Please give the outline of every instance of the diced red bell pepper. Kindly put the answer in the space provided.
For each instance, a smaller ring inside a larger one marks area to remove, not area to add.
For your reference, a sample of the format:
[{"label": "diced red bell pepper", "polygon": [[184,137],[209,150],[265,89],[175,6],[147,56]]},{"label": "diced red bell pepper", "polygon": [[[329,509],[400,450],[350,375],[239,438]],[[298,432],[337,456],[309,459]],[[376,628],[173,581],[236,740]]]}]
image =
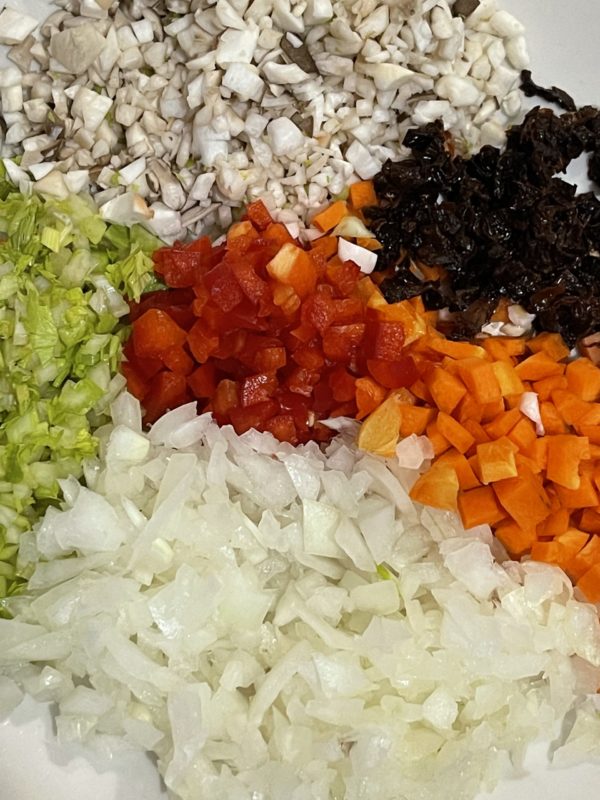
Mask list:
[{"label": "diced red bell pepper", "polygon": [[168,350],[183,345],[186,339],[186,332],[175,323],[165,311],[158,309],[150,309],[134,322],[132,335],[134,352],[138,358],[158,358]]},{"label": "diced red bell pepper", "polygon": [[294,421],[294,417],[290,414],[277,414],[263,423],[262,430],[272,433],[278,441],[287,442],[295,446],[299,442],[298,433]]},{"label": "diced red bell pepper", "polygon": [[314,346],[304,345],[299,347],[293,352],[292,359],[296,364],[309,370],[318,370],[322,368],[325,362],[324,356],[320,349]]},{"label": "diced red bell pepper", "polygon": [[248,334],[245,329],[237,329],[221,334],[220,341],[218,348],[214,351],[213,356],[218,359],[229,359],[233,357],[237,357],[244,352]]},{"label": "diced red bell pepper", "polygon": [[292,369],[285,382],[287,387],[291,392],[309,397],[312,395],[313,389],[319,382],[320,376],[318,372],[309,370],[302,367],[296,367]]},{"label": "diced red bell pepper", "polygon": [[216,350],[219,346],[219,338],[206,324],[203,319],[198,319],[187,335],[187,341],[190,349],[197,362],[201,364],[205,363]]},{"label": "diced red bell pepper", "polygon": [[264,240],[280,247],[286,244],[295,242],[294,240],[285,226],[280,223],[273,223],[266,228],[262,233],[262,237]]},{"label": "diced red bell pepper", "polygon": [[364,317],[364,306],[359,298],[346,298],[333,301],[333,312],[335,324],[348,324],[362,322]]},{"label": "diced red bell pepper", "polygon": [[246,408],[271,399],[277,390],[278,382],[274,375],[258,374],[247,377],[243,380],[241,386],[241,403],[242,407]]},{"label": "diced red bell pepper", "polygon": [[149,383],[129,362],[123,361],[120,367],[122,373],[127,381],[127,390],[141,402],[149,391]]},{"label": "diced red bell pepper", "polygon": [[333,369],[329,375],[328,382],[333,394],[333,399],[339,403],[354,401],[355,395],[355,390],[356,378],[349,373],[345,368],[340,365]]},{"label": "diced red bell pepper", "polygon": [[268,400],[244,408],[239,406],[231,409],[230,414],[231,421],[237,433],[241,434],[253,428],[259,430],[267,421],[278,413],[279,409],[278,403],[272,400]]},{"label": "diced red bell pepper", "polygon": [[365,349],[368,358],[379,359],[390,361],[398,360],[403,356],[405,337],[404,326],[399,322],[387,321],[372,317],[367,320],[367,329],[365,339]]},{"label": "diced red bell pepper", "polygon": [[208,289],[210,297],[215,304],[224,312],[230,312],[243,301],[244,295],[239,283],[228,266],[221,264],[214,267],[204,278],[204,282]]},{"label": "diced red bell pepper", "polygon": [[349,297],[357,286],[359,280],[363,277],[359,267],[352,262],[338,262],[333,258],[328,264],[326,268],[326,275],[329,282],[345,297]]},{"label": "diced red bell pepper", "polygon": [[335,321],[335,302],[330,291],[317,291],[304,302],[302,313],[303,322],[311,325],[322,335]]},{"label": "diced red bell pepper", "polygon": [[241,258],[231,260],[231,269],[243,292],[250,301],[260,306],[260,314],[266,314],[272,306],[272,293],[269,284],[258,275],[250,260]]},{"label": "diced red bell pepper", "polygon": [[273,220],[270,213],[262,200],[257,200],[248,205],[246,213],[248,218],[259,231],[264,231],[268,226],[272,224]]},{"label": "diced red bell pepper", "polygon": [[164,353],[161,358],[162,361],[167,368],[176,373],[187,376],[194,370],[194,361],[183,347],[174,347]]},{"label": "diced red bell pepper", "polygon": [[291,287],[301,300],[311,294],[316,288],[317,275],[316,270],[311,258],[310,254],[294,243],[286,243],[279,250],[273,259],[269,261],[266,267],[268,273],[273,279],[286,286]]},{"label": "diced red bell pepper", "polygon": [[188,250],[173,250],[169,248],[162,248],[162,256],[158,256],[161,251],[156,254],[155,259],[161,258],[155,261],[157,272],[163,276],[164,281],[169,287],[176,288],[191,287],[200,281],[204,272],[211,268],[211,261],[205,258],[202,253]]},{"label": "diced red bell pepper", "polygon": [[214,415],[218,422],[222,424],[229,421],[229,417],[231,410],[239,405],[239,388],[237,383],[228,379],[222,379],[218,384],[213,394],[211,403]]},{"label": "diced red bell pepper", "polygon": [[330,327],[325,333],[323,337],[323,350],[326,357],[334,362],[348,363],[352,360],[361,344],[365,333],[365,323],[355,323],[347,325],[335,325]]},{"label": "diced red bell pepper", "polygon": [[208,363],[196,368],[188,378],[188,384],[194,396],[199,399],[207,399],[212,397],[216,389],[217,384],[216,375],[217,371],[214,363]]},{"label": "diced red bell pepper", "polygon": [[320,381],[314,388],[311,405],[311,409],[317,417],[322,418],[328,417],[335,403],[332,390],[327,381]]},{"label": "diced red bell pepper", "polygon": [[382,360],[380,359],[367,359],[367,367],[369,372],[376,382],[385,387],[391,389],[409,387],[419,379],[419,373],[411,356],[403,356],[395,361]]},{"label": "diced red bell pepper", "polygon": [[129,317],[133,323],[147,311],[152,308],[165,310],[181,327],[184,327],[179,321],[171,312],[172,308],[180,309],[189,307],[194,297],[194,295],[191,289],[181,289],[177,290],[173,289],[168,291],[160,290],[147,293],[143,295],[139,302],[129,301],[130,311]]},{"label": "diced red bell pepper", "polygon": [[144,418],[145,423],[152,423],[169,410],[188,402],[189,398],[186,379],[183,375],[179,375],[165,369],[153,379],[150,389],[144,398],[143,405],[145,411]]}]

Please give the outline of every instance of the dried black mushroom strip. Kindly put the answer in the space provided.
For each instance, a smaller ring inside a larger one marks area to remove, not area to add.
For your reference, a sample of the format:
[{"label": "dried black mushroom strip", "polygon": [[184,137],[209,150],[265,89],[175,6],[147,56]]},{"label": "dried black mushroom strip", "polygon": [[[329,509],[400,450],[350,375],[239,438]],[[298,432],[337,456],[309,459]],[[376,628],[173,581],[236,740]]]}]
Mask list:
[{"label": "dried black mushroom strip", "polygon": [[[455,155],[440,122],[408,131],[404,143],[413,153],[401,162],[387,162],[374,181],[381,205],[368,211],[372,228],[383,245],[378,269],[392,269],[381,288],[389,302],[421,294],[428,309],[448,307],[455,313],[449,334],[455,338],[476,335],[502,297],[521,303],[530,313],[535,313],[538,329],[560,332],[569,344],[600,329],[600,202],[593,192],[577,194],[576,187],[560,177],[571,161],[588,152],[588,175],[598,184],[600,176],[600,110],[589,106],[557,116],[551,109],[535,107],[521,124],[510,129],[504,150],[487,146],[467,160]],[[447,279],[424,282],[408,268],[413,261],[445,267]]]}]

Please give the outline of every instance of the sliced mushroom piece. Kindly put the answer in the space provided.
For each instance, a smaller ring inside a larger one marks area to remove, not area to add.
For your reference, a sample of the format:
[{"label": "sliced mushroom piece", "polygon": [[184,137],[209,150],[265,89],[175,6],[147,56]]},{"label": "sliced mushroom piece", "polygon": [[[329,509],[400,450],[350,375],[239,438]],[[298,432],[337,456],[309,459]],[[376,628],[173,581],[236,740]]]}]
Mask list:
[{"label": "sliced mushroom piece", "polygon": [[152,159],[149,163],[149,173],[153,175],[157,180],[159,184],[163,202],[169,208],[173,210],[178,210],[182,208],[185,203],[186,199],[185,193],[181,184],[164,163],[158,159]]},{"label": "sliced mushroom piece", "polygon": [[[283,36],[280,41],[279,45],[289,60],[294,63],[307,73],[319,73],[316,64],[307,46],[304,42],[297,46],[292,43],[287,36]],[[293,36],[295,40],[299,40],[297,36]]]}]

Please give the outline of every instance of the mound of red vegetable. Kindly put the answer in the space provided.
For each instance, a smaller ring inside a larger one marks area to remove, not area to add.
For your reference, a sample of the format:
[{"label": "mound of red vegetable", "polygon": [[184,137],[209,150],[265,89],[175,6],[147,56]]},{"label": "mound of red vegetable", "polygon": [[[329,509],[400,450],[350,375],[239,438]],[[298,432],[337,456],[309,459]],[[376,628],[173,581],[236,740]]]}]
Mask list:
[{"label": "mound of red vegetable", "polygon": [[[134,331],[126,346],[123,368],[130,390],[143,402],[146,423],[151,423],[169,409],[195,399],[201,411],[211,410],[220,424],[231,423],[239,434],[252,428],[273,433],[279,440],[295,443],[326,440],[332,432],[318,421],[333,416],[367,413],[381,401],[381,386],[395,388],[412,383],[417,378],[412,360],[403,357],[404,325],[398,320],[384,320],[360,298],[359,286],[362,275],[356,264],[338,259],[336,237],[325,236],[308,251],[297,243],[282,224],[274,223],[261,201],[249,206],[246,220],[231,227],[225,243],[214,247],[206,237],[190,244],[160,249],[154,256],[156,271],[170,290],[151,293],[130,308]],[[369,405],[362,399],[364,393],[380,392]]]}]

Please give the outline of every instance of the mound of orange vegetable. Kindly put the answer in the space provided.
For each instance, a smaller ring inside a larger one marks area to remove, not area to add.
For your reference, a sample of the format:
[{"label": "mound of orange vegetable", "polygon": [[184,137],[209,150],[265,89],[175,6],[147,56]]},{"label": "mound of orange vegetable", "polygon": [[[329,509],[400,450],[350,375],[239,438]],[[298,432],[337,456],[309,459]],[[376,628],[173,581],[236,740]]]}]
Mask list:
[{"label": "mound of orange vegetable", "polygon": [[[202,411],[211,410],[220,424],[231,423],[240,434],[252,427],[294,444],[311,440],[325,441],[332,432],[319,421],[340,414],[363,420],[358,443],[363,449],[391,458],[400,439],[412,434],[426,435],[434,445],[435,459],[411,490],[414,501],[459,513],[466,528],[488,523],[513,558],[528,557],[560,565],[591,601],[600,603],[600,371],[587,357],[568,361],[569,351],[558,334],[543,333],[530,340],[502,337],[466,342],[449,341],[436,328],[437,312],[426,312],[420,297],[388,304],[375,281],[363,274],[355,263],[338,258],[338,238],[331,233],[346,215],[361,216],[361,209],[373,203],[372,185],[365,181],[351,190],[349,202],[337,201],[313,220],[324,234],[305,248],[274,220],[260,201],[249,206],[245,219],[231,227],[223,244],[214,246],[206,237],[190,244],[160,249],[155,255],[156,271],[170,289],[148,295],[132,307],[133,333],[125,349],[127,360],[122,366],[130,389],[143,403],[148,423],[169,409],[196,398]],[[528,397],[540,412],[537,427],[523,403]],[[376,247],[372,239],[355,240],[361,247]]]}]

